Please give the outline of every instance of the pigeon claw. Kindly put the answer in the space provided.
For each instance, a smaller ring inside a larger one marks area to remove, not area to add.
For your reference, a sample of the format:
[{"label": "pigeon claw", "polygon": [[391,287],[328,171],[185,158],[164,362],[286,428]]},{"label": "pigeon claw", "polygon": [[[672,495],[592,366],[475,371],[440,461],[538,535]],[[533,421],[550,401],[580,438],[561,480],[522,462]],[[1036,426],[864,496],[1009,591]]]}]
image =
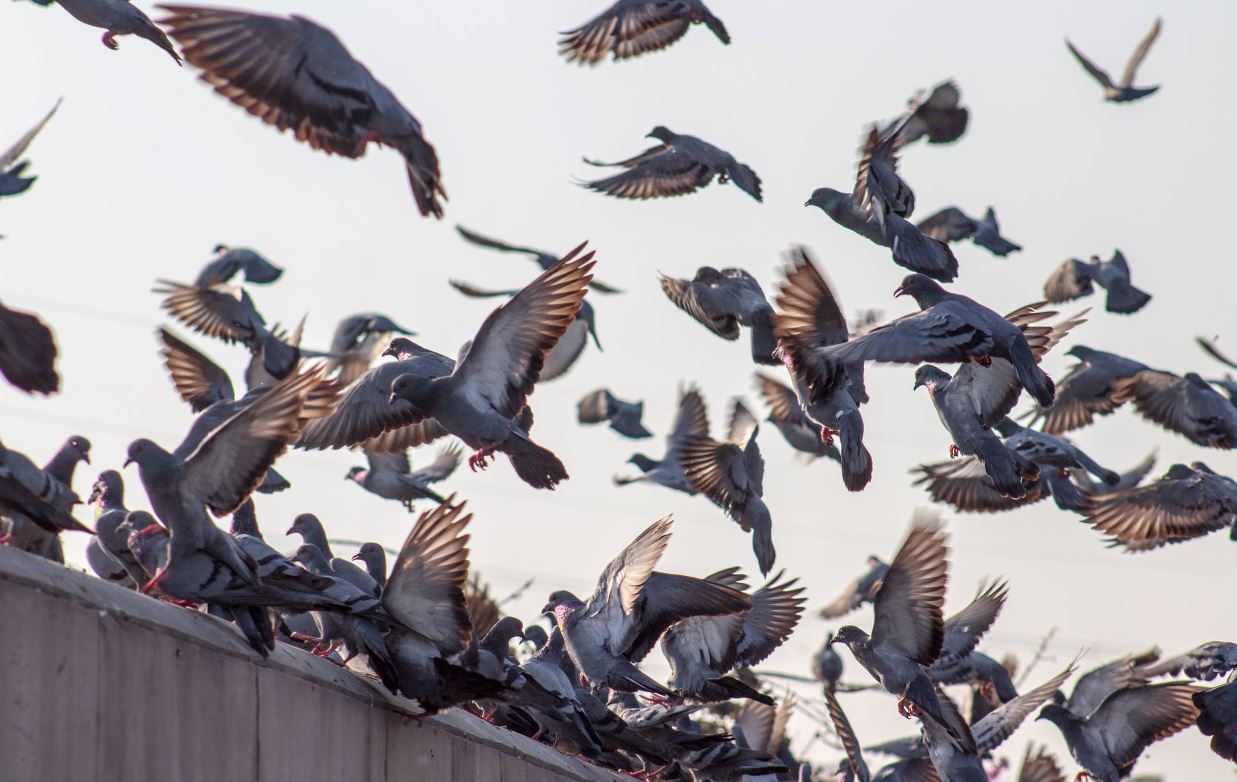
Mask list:
[{"label": "pigeon claw", "polygon": [[112,31],[108,30],[103,35],[101,39],[104,45],[111,50],[118,50],[119,44],[115,38],[116,34]]},{"label": "pigeon claw", "polygon": [[909,719],[919,717],[919,711],[915,704],[903,696],[898,702],[898,711],[903,717]]},{"label": "pigeon claw", "polygon": [[488,466],[488,461],[494,454],[496,450],[495,446],[489,445],[479,449],[470,456],[468,461],[470,469],[474,472],[480,470],[484,471]]},{"label": "pigeon claw", "polygon": [[1076,774],[1074,778],[1075,782],[1082,782],[1082,780],[1092,780],[1093,778],[1089,772],[1085,770],[1081,770]]},{"label": "pigeon claw", "polygon": [[833,447],[834,443],[833,440],[834,436],[839,434],[839,430],[823,426],[822,425],[820,432],[820,438],[824,447]]},{"label": "pigeon claw", "polygon": [[951,444],[949,447],[949,453],[951,459],[959,457],[961,453],[959,446],[955,444]]}]

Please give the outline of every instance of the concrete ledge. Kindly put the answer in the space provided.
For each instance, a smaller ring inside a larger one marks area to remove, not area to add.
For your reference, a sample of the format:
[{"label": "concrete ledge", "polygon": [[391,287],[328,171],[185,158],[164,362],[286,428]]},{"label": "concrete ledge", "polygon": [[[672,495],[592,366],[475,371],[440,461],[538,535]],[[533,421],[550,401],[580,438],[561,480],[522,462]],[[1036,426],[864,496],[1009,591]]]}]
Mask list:
[{"label": "concrete ledge", "polygon": [[377,683],[283,644],[265,661],[252,652],[234,626],[210,616],[172,606],[7,547],[0,547],[0,782],[89,782],[232,782],[502,782],[609,781],[621,778],[456,709],[417,721],[415,703],[389,694]]}]

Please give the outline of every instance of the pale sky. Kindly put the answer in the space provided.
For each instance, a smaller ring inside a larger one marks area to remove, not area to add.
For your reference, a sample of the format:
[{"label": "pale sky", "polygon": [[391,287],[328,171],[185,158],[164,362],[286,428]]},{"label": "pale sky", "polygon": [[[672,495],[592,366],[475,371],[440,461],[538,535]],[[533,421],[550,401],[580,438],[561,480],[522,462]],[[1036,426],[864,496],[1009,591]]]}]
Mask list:
[{"label": "pale sky", "polygon": [[[443,222],[418,217],[397,153],[373,148],[361,162],[328,158],[267,127],[212,92],[150,43],[126,36],[114,53],[60,8],[0,4],[0,69],[9,74],[0,121],[0,147],[22,134],[62,95],[64,106],[27,153],[39,180],[27,194],[0,203],[3,302],[40,313],[58,335],[63,392],[47,400],[0,387],[5,443],[42,462],[73,432],[94,441],[94,464],[80,471],[74,488],[84,497],[98,470],[120,467],[128,441],[146,435],[172,448],[191,422],[158,358],[154,330],[164,320],[150,287],[157,276],[190,282],[217,242],[254,247],[288,270],[276,285],[251,289],[268,322],[294,322],[308,312],[306,343],[324,347],[339,317],[378,310],[420,333],[419,342],[451,354],[475,332],[492,304],[464,299],[445,285],[450,276],[493,287],[516,287],[533,278],[534,266],[463,243],[453,225],[561,252],[588,238],[597,253],[597,276],[630,292],[593,300],[604,354],[590,346],[570,374],[536,389],[534,438],[559,453],[572,477],[551,494],[525,487],[503,459],[485,473],[458,472],[448,483],[473,509],[472,562],[501,595],[533,576],[535,585],[509,608],[528,622],[555,587],[586,593],[607,561],[654,519],[673,512],[676,530],[662,569],[701,575],[735,563],[756,574],[749,538],[705,499],[650,486],[612,487],[635,449],[659,456],[681,382],[700,383],[719,434],[732,396],[744,395],[757,410],[747,343],[726,344],[673,307],[659,291],[657,271],[689,277],[699,265],[744,266],[771,291],[783,251],[796,242],[812,247],[849,312],[872,306],[898,316],[914,305],[890,295],[905,272],[880,249],[801,205],[815,187],[849,188],[866,123],[895,115],[914,91],[954,77],[973,116],[967,134],[953,146],[907,148],[901,170],[917,194],[917,220],[951,204],[975,215],[994,204],[1006,235],[1027,249],[1004,260],[968,243],[953,246],[962,268],[954,288],[1003,312],[1037,299],[1048,273],[1065,257],[1125,251],[1136,283],[1156,297],[1135,317],[1106,314],[1098,297],[1063,309],[1098,306],[1075,340],[1176,372],[1222,370],[1193,345],[1193,335],[1216,335],[1237,354],[1231,261],[1222,248],[1234,168],[1231,103],[1214,89],[1237,68],[1229,36],[1237,22],[1234,3],[1044,2],[1028,6],[974,2],[711,2],[734,38],[727,48],[698,26],[670,50],[590,70],[568,65],[556,53],[556,35],[601,11],[605,2],[352,2],[251,0],[251,11],[299,12],[330,28],[418,117],[439,154],[449,200]],[[1136,557],[1103,548],[1098,534],[1048,502],[1000,516],[947,516],[954,550],[948,611],[964,605],[985,576],[1010,579],[1010,602],[980,649],[1025,659],[1050,627],[1059,635],[1028,683],[1040,684],[1086,647],[1084,667],[1158,643],[1168,653],[1233,636],[1231,618],[1209,602],[1237,590],[1227,534]],[[809,613],[766,668],[801,673],[830,626],[812,614],[855,574],[868,553],[892,556],[914,508],[928,503],[907,470],[946,457],[949,439],[907,367],[879,367],[868,372],[871,403],[863,409],[876,475],[865,492],[849,495],[832,463],[802,464],[770,425],[760,432],[778,563],[808,587]],[[647,147],[644,135],[658,123],[706,138],[752,166],[765,181],[763,205],[728,185],[661,202],[618,202],[573,184],[591,173],[580,156],[619,160]],[[288,551],[296,542],[281,536],[297,512],[315,511],[333,536],[399,545],[413,517],[342,479],[358,453],[291,453],[277,464],[295,488],[257,503],[268,541]],[[1219,472],[1237,473],[1234,454],[1205,451],[1122,410],[1075,437],[1103,465],[1122,471],[1157,449],[1157,476],[1175,461],[1203,460]],[[1159,13],[1165,29],[1141,68],[1138,84],[1163,84],[1160,93],[1133,105],[1111,105],[1069,55],[1063,37],[1116,75]],[[574,402],[599,385],[646,404],[646,423],[659,439],[637,444],[575,422]],[[1146,752],[1137,771],[1202,782],[1231,778],[1231,770],[1192,729]],[[888,696],[864,694],[842,701],[865,744],[910,732]],[[1027,740],[1047,741],[1071,774],[1076,770],[1055,727],[1030,722],[998,752],[1019,760]],[[193,336],[190,340],[239,374],[245,351]],[[145,506],[135,471],[128,470],[130,508]],[[817,744],[809,757],[832,768],[839,754]],[[805,717],[795,718],[796,747],[816,729]],[[78,564],[86,538],[69,534],[65,546]],[[1060,378],[1068,342],[1044,364]],[[844,651],[849,682],[871,681]],[[870,627],[868,610],[846,620]]]}]

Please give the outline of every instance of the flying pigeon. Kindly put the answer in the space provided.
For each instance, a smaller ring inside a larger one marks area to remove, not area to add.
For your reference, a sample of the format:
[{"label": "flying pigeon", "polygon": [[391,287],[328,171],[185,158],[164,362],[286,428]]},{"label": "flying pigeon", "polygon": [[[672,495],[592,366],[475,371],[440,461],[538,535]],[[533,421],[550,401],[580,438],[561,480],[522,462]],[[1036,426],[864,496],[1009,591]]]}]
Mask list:
[{"label": "flying pigeon", "polygon": [[635,477],[614,477],[614,483],[620,486],[642,481],[654,483],[689,494],[697,493],[691,487],[683,465],[683,448],[686,443],[709,435],[709,425],[706,408],[698,390],[693,387],[681,391],[677,411],[670,433],[666,439],[666,451],[660,462],[640,453],[634,454],[628,461],[639,469],[641,474]]},{"label": "flying pigeon", "polygon": [[820,435],[821,426],[811,421],[803,410],[793,389],[780,382],[761,373],[755,373],[757,388],[769,409],[769,415],[765,420],[775,426],[792,448],[812,459],[823,457],[840,462],[841,456],[835,444],[825,444]]},{"label": "flying pigeon", "polygon": [[284,270],[272,263],[259,253],[249,248],[231,247],[219,243],[214,249],[214,257],[204,265],[194,284],[204,288],[228,283],[238,274],[242,274],[246,282],[256,284],[272,284],[282,276]]},{"label": "flying pigeon", "polygon": [[1118,405],[1130,400],[1139,414],[1148,420],[1181,435],[1200,446],[1227,450],[1237,448],[1237,407],[1198,374],[1191,372],[1181,376],[1158,370],[1144,369],[1114,383],[1112,400]]},{"label": "flying pigeon", "polygon": [[[509,244],[477,233],[457,225],[455,230],[466,240],[477,245],[502,252],[511,252],[531,256],[531,260],[543,271],[547,270],[560,260],[559,256],[550,252],[527,247]],[[598,293],[609,294],[623,293],[620,289],[594,279],[589,282],[589,289]]]},{"label": "flying pigeon", "polygon": [[740,325],[749,327],[751,334],[751,356],[756,363],[772,365],[779,363],[773,354],[776,344],[773,335],[773,310],[755,278],[743,269],[735,268],[716,269],[708,266],[699,268],[691,280],[660,275],[661,289],[674,304],[712,332],[732,342],[740,337]]},{"label": "flying pigeon", "polygon": [[47,395],[59,390],[60,379],[55,367],[58,353],[54,337],[50,329],[33,314],[11,309],[0,303],[0,371],[9,382],[22,391]]},{"label": "flying pigeon", "polygon": [[833,725],[835,733],[841,743],[846,756],[839,765],[839,772],[845,781],[870,782],[872,775],[862,755],[862,750],[857,736],[839,702],[833,686],[825,686],[824,693],[828,714]]},{"label": "flying pigeon", "polygon": [[1193,695],[1193,701],[1198,712],[1197,723],[1200,731],[1203,735],[1211,737],[1210,746],[1213,752],[1230,761],[1237,761],[1237,680],[1220,686],[1198,692]]},{"label": "flying pigeon", "polygon": [[993,686],[1001,703],[1011,701],[1018,693],[1005,668],[999,663],[976,650],[976,646],[995,621],[1002,609],[1007,596],[1006,582],[998,581],[981,590],[973,601],[957,613],[944,620],[944,637],[940,656],[928,669],[929,676],[937,683],[943,685],[963,684],[977,681]]},{"label": "flying pigeon", "polygon": [[598,65],[609,55],[616,61],[632,58],[645,53],[666,48],[679,40],[692,24],[704,23],[723,44],[730,44],[730,37],[722,22],[710,12],[702,0],[619,0],[581,27],[562,33],[558,51],[569,61],[583,65]]},{"label": "flying pigeon", "polygon": [[652,433],[645,428],[641,420],[643,413],[643,401],[627,402],[613,395],[608,389],[600,388],[581,398],[577,404],[577,421],[582,424],[592,424],[607,422],[612,430],[630,439],[642,439],[652,437]]},{"label": "flying pigeon", "polygon": [[1058,477],[1063,480],[1068,479],[1070,470],[1084,470],[1112,488],[1121,482],[1121,475],[1100,465],[1084,451],[1063,438],[1023,427],[1008,417],[996,423],[996,428],[1004,439],[1006,447],[1041,467],[1052,467],[1058,469]]},{"label": "flying pigeon", "polygon": [[751,532],[753,549],[762,575],[766,575],[772,570],[776,555],[772,538],[772,517],[763,497],[764,461],[757,443],[758,421],[740,400],[735,400],[726,441],[716,441],[706,435],[687,438],[681,445],[681,459],[689,488],[694,492],[703,494],[737,523],[744,532]]},{"label": "flying pigeon", "polygon": [[1202,644],[1179,655],[1136,668],[1135,674],[1148,679],[1166,675],[1173,676],[1183,675],[1193,680],[1212,681],[1237,669],[1237,643],[1215,641]]},{"label": "flying pigeon", "polygon": [[936,212],[916,225],[927,237],[948,243],[970,238],[975,244],[986,249],[996,256],[1005,257],[1011,253],[1021,251],[1021,246],[1008,240],[1000,234],[1000,229],[994,210],[989,206],[981,219],[972,218],[956,207],[948,207]]},{"label": "flying pigeon", "polygon": [[181,59],[166,35],[146,14],[128,0],[57,0],[56,4],[62,7],[77,20],[87,25],[104,29],[102,43],[108,48],[114,50],[120,48],[116,36],[131,34],[150,41],[170,55],[180,65]]},{"label": "flying pigeon", "polygon": [[415,336],[415,332],[410,331],[397,324],[388,316],[378,313],[361,313],[342,319],[335,330],[327,356],[326,373],[338,370],[336,380],[343,386],[349,385],[370,369],[372,363],[381,356],[396,334]]},{"label": "flying pigeon", "polygon": [[432,463],[413,472],[407,452],[385,454],[366,452],[368,468],[357,466],[351,468],[345,478],[359,485],[366,490],[380,497],[400,501],[410,513],[413,509],[412,504],[414,499],[430,499],[440,504],[445,500],[430,488],[430,484],[442,481],[453,473],[462,460],[462,452],[458,445],[453,444],[441,449]]},{"label": "flying pigeon", "polygon": [[594,689],[603,686],[626,692],[641,690],[672,698],[674,693],[636,668],[669,625],[692,616],[716,616],[747,610],[751,604],[746,594],[721,584],[687,576],[660,573],[653,570],[669,542],[672,520],[668,515],[651,525],[620,553],[604,570],[587,604],[568,591],[553,591],[541,613],[552,613],[572,661]]},{"label": "flying pigeon", "polygon": [[1037,409],[1033,414],[1032,423],[1043,420],[1042,431],[1058,435],[1089,425],[1096,415],[1108,415],[1120,406],[1116,396],[1118,381],[1131,377],[1148,368],[1139,362],[1114,354],[1075,344],[1065,353],[1079,360],[1059,382],[1054,404]]},{"label": "flying pigeon", "polygon": [[1146,88],[1134,87],[1133,83],[1138,69],[1161,30],[1161,21],[1158,17],[1152,27],[1132,55],[1122,75],[1120,83],[1114,83],[1110,75],[1095,65],[1076,49],[1067,38],[1066,45],[1075,58],[1090,75],[1102,86],[1105,100],[1111,102],[1119,103],[1130,102],[1144,98],[1156,92],[1160,86]]},{"label": "flying pigeon", "polygon": [[1130,281],[1130,271],[1128,263],[1120,250],[1115,250],[1109,261],[1101,261],[1098,256],[1092,256],[1088,263],[1072,258],[1065,261],[1056,269],[1045,284],[1044,295],[1049,302],[1060,303],[1091,295],[1095,284],[1107,290],[1105,306],[1107,311],[1122,314],[1131,314],[1140,310],[1150,301],[1151,295],[1133,286]]},{"label": "flying pigeon", "polygon": [[0,154],[0,197],[17,195],[28,190],[38,177],[24,177],[23,173],[30,163],[27,161],[19,161],[31,143],[59,108],[61,100],[58,100],[51,110],[33,127],[21,136],[10,146]]},{"label": "flying pigeon", "polygon": [[890,566],[875,555],[870,555],[866,562],[867,569],[846,586],[833,601],[818,611],[820,617],[827,619],[837,619],[859,608],[865,603],[870,603],[878,592]]},{"label": "flying pigeon", "polygon": [[917,94],[909,103],[910,118],[896,120],[883,131],[883,135],[892,134],[898,147],[905,146],[925,136],[930,144],[941,144],[954,142],[964,134],[969,118],[969,110],[960,104],[960,91],[954,81],[950,80],[935,86],[925,99]]},{"label": "flying pigeon", "polygon": [[288,18],[220,9],[177,5],[159,5],[171,14],[160,21],[177,41],[189,63],[203,71],[201,78],[219,93],[281,132],[293,128],[296,139],[324,152],[354,159],[363,156],[370,141],[395,148],[404,159],[413,196],[422,215],[441,218],[446,194],[441,183],[438,158],[433,146],[424,138],[420,122],[344,46],[331,31],[299,15]]},{"label": "flying pigeon", "polygon": [[683,195],[697,191],[712,182],[716,176],[721,184],[733,181],[736,186],[758,201],[762,201],[761,180],[750,167],[737,161],[731,154],[694,136],[677,134],[660,125],[645,136],[663,142],[632,158],[614,163],[599,162],[584,158],[587,164],[602,167],[624,167],[627,171],[599,180],[582,183],[585,187],[614,197],[628,199],[647,199]]}]

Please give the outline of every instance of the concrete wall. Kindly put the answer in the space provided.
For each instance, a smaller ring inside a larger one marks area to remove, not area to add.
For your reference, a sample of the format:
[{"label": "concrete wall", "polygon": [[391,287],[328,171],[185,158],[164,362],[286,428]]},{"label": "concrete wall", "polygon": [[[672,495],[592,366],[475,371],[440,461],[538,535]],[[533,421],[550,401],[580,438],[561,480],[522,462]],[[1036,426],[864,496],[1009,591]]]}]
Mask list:
[{"label": "concrete wall", "polygon": [[209,616],[162,603],[5,547],[0,547],[0,782],[316,782],[470,782],[535,782],[615,780],[619,778],[455,709],[417,722],[414,703],[388,695],[381,685],[296,649],[281,646],[265,662],[250,650],[234,627]]}]

